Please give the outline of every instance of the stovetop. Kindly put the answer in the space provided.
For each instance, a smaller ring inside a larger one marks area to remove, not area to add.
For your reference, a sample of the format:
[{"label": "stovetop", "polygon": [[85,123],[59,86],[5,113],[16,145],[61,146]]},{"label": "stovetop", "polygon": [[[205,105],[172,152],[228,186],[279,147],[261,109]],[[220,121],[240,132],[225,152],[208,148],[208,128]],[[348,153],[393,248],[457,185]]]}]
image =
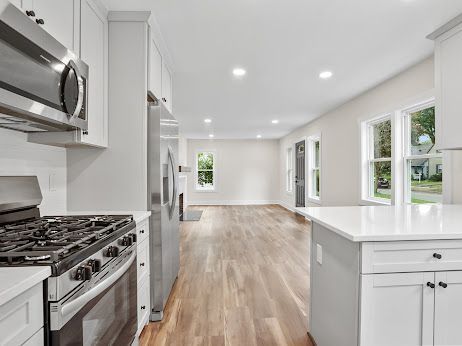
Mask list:
[{"label": "stovetop", "polygon": [[101,249],[110,242],[135,227],[132,215],[117,215],[95,216],[87,215],[85,216],[64,216],[42,217],[37,219],[22,221],[0,225],[0,266],[19,265],[50,265],[54,267],[53,271],[56,276],[93,253]]}]

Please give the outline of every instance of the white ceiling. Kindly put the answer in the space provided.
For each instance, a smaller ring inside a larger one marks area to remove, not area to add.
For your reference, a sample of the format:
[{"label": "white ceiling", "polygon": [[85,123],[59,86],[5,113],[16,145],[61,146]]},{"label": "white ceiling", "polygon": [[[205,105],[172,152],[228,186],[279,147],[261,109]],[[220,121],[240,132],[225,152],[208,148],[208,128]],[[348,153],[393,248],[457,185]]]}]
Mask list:
[{"label": "white ceiling", "polygon": [[[152,10],[155,16],[174,63],[174,114],[181,123],[183,133],[189,138],[208,138],[209,133],[214,133],[216,138],[254,138],[259,133],[265,138],[278,138],[432,54],[433,43],[424,37],[441,25],[462,12],[462,0],[158,0],[103,0],[110,10]],[[241,80],[234,79],[231,72],[235,66],[246,68],[248,74]],[[335,75],[329,80],[320,80],[317,75],[324,70],[332,70]],[[204,125],[203,118],[212,118],[212,124]],[[271,125],[271,119],[280,119],[279,125]]]}]

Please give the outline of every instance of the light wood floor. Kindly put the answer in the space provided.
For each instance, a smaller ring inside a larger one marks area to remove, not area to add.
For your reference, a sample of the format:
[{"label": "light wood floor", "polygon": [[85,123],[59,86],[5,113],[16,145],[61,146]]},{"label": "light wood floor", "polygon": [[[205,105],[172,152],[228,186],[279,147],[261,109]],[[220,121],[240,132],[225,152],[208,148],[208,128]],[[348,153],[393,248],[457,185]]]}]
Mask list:
[{"label": "light wood floor", "polygon": [[194,208],[205,210],[200,222],[183,222],[181,226],[181,266],[179,275],[166,309],[163,322],[146,325],[140,339],[141,345],[282,345],[311,345],[307,335],[309,287],[309,222],[279,206],[206,206]]}]

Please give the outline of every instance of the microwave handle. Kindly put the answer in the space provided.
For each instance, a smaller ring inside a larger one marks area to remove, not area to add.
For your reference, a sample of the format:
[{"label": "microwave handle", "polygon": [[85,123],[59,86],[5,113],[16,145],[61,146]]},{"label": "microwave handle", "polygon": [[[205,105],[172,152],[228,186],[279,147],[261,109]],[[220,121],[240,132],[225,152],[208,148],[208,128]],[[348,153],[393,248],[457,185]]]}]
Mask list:
[{"label": "microwave handle", "polygon": [[100,294],[109,287],[113,284],[125,274],[134,261],[136,257],[136,249],[134,249],[128,260],[118,269],[110,276],[106,279],[96,285],[87,292],[77,298],[66,304],[62,305],[61,310],[61,314],[62,320],[67,322],[74,315],[84,306],[94,298]]},{"label": "microwave handle", "polygon": [[73,114],[71,115],[71,119],[74,119],[78,117],[83,106],[84,98],[84,84],[83,79],[78,67],[73,60],[70,60],[68,64],[69,67],[73,69],[75,73],[77,78],[78,88],[78,95],[76,107]]}]

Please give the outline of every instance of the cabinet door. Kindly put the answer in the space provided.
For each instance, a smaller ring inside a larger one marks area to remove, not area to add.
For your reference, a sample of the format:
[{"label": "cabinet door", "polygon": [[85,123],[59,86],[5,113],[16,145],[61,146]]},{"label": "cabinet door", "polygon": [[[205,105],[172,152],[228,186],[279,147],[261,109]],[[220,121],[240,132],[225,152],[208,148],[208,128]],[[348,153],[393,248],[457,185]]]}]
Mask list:
[{"label": "cabinet door", "polygon": [[[38,19],[43,19],[44,23],[42,27],[55,38],[70,50],[74,51],[76,47],[74,39],[75,25],[75,19],[76,21],[74,7],[79,0],[33,0],[33,5],[36,16],[35,18],[31,17],[33,20]],[[25,1],[22,5],[26,6]]]},{"label": "cabinet door", "polygon": [[160,53],[156,45],[154,40],[150,39],[150,67],[149,90],[153,93],[156,98],[160,99],[162,96],[162,58]]},{"label": "cabinet door", "polygon": [[88,131],[82,135],[82,142],[93,145],[103,147],[107,146],[107,61],[108,25],[107,18],[96,6],[92,0],[81,0],[81,57],[89,66],[88,91]]},{"label": "cabinet door", "polygon": [[427,282],[434,283],[434,273],[396,273],[388,274],[361,275],[361,291],[360,346],[377,346],[402,345],[410,346],[433,345],[434,289],[427,286]]},{"label": "cabinet door", "polygon": [[22,1],[20,0],[8,0],[17,7],[21,9],[22,9]]},{"label": "cabinet door", "polygon": [[458,148],[462,148],[462,138],[460,135],[460,129],[462,126],[462,100],[460,88],[460,82],[462,78],[462,25],[459,26],[447,32],[437,39],[435,53],[435,61],[436,109],[436,117],[437,147],[445,149]]},{"label": "cabinet door", "polygon": [[462,331],[461,326],[462,320],[461,316],[462,308],[462,271],[452,271],[450,272],[437,272],[435,275],[435,337],[434,335],[435,345],[439,346],[448,345],[462,345]]},{"label": "cabinet door", "polygon": [[171,112],[172,112],[172,85],[171,74],[169,70],[165,64],[163,64],[162,67],[162,99],[167,109]]}]

